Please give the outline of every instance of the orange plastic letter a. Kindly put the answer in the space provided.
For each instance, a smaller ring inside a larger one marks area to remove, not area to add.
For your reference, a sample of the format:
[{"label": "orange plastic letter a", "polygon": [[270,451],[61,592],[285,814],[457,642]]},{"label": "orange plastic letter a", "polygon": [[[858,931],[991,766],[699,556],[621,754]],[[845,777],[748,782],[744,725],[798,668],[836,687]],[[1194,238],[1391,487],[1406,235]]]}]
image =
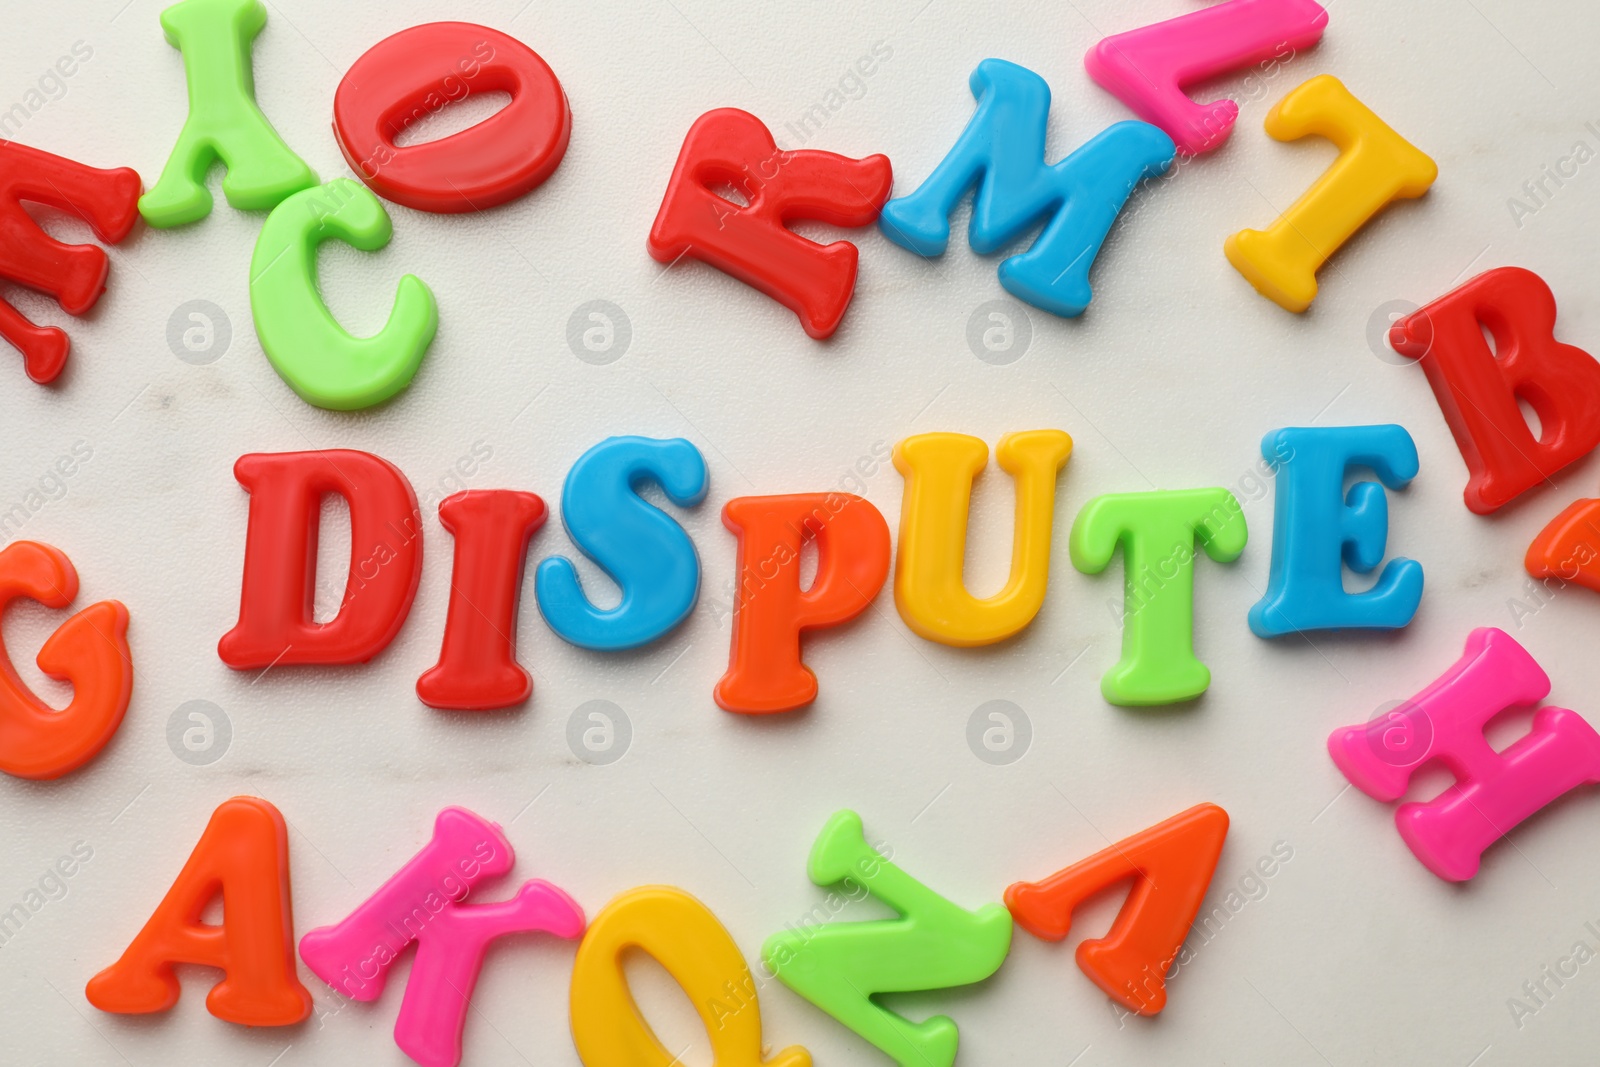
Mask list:
[{"label": "orange plastic letter a", "polygon": [[1207,802],[1187,810],[1036,883],[1016,883],[1006,890],[1005,901],[1017,923],[1041,939],[1060,941],[1068,935],[1073,910],[1092,895],[1132,876],[1134,884],[1107,937],[1083,941],[1075,952],[1079,968],[1109,996],[1137,1014],[1155,1015],[1166,1005],[1165,975],[1177,956],[1210,885],[1230,821],[1224,809]]},{"label": "orange plastic letter a", "polygon": [[[281,814],[271,803],[255,797],[236,797],[221,803],[171,889],[119,960],[88,981],[86,998],[100,1010],[121,1013],[148,1013],[166,1010],[176,1004],[181,990],[172,966],[182,963],[216,967],[226,974],[207,996],[207,1010],[223,1020],[253,1026],[293,1025],[308,1017],[312,999],[295,974],[286,828]],[[225,900],[222,926],[201,923],[200,914],[220,892]]]}]

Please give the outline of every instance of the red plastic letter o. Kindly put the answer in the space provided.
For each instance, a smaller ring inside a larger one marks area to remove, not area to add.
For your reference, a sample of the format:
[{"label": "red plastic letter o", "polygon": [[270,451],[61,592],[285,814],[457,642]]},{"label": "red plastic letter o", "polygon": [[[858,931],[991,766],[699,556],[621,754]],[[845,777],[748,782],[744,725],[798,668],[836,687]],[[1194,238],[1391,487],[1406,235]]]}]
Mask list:
[{"label": "red plastic letter o", "polygon": [[[340,83],[334,101],[334,132],[346,159],[365,184],[383,198],[419,210],[441,213],[463,213],[492,207],[520,197],[542,183],[559,165],[570,139],[571,113],[563,88],[551,68],[526,45],[497,30],[471,23],[441,22],[412,27],[378,42],[354,63]],[[426,143],[397,147],[394,139],[413,122],[473,93],[504,91],[513,98],[502,110],[463,131]]]}]

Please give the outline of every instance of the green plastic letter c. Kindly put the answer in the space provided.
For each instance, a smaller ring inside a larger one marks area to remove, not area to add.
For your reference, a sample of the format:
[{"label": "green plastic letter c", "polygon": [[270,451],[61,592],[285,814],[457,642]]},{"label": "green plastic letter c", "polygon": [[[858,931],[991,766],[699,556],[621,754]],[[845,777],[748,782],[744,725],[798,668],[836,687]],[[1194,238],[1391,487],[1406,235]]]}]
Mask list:
[{"label": "green plastic letter c", "polygon": [[392,224],[378,198],[362,184],[341,177],[319,187],[300,191],[279,204],[265,220],[252,257],[250,286],[251,306],[256,332],[270,362],[287,384],[308,403],[327,409],[354,410],[370,407],[394,396],[409,384],[437,330],[437,305],[429,287],[410,273],[401,279],[389,320],[380,332],[369,338],[352,337],[333,317],[320,297],[316,277],[316,252],[323,240],[337,239],[366,252],[383,248],[392,236]]}]

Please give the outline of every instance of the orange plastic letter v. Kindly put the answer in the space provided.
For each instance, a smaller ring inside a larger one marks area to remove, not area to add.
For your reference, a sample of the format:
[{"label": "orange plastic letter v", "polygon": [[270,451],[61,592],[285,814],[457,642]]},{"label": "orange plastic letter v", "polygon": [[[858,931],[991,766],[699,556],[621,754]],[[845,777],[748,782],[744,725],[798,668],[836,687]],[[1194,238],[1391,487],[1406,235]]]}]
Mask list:
[{"label": "orange plastic letter v", "polygon": [[1004,899],[1017,923],[1041,939],[1060,941],[1068,935],[1073,911],[1087,898],[1131,877],[1134,884],[1107,937],[1082,941],[1075,954],[1079,967],[1110,997],[1137,1013],[1150,1016],[1160,1012],[1166,1003],[1165,974],[1177,956],[1211,882],[1230,822],[1225,810],[1204,802],[1036,883],[1020,882],[1008,887]]}]

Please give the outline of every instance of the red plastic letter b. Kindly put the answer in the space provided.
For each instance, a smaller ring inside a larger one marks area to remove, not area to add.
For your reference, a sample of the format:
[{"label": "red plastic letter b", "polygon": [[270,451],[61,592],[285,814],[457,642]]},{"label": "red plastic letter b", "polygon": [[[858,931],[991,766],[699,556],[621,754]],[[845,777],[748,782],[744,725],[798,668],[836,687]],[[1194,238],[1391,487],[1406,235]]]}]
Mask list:
[{"label": "red plastic letter b", "polygon": [[[1389,337],[1396,352],[1420,360],[1470,471],[1464,495],[1467,507],[1477,514],[1489,514],[1593,450],[1600,441],[1600,364],[1579,348],[1555,340],[1556,303],[1550,289],[1538,275],[1521,268],[1504,267],[1488,271],[1394,324]],[[1518,407],[1518,399],[1526,400],[1538,415],[1542,433],[1535,439]],[[1495,340],[1492,350],[1482,332],[1486,328]]]}]

